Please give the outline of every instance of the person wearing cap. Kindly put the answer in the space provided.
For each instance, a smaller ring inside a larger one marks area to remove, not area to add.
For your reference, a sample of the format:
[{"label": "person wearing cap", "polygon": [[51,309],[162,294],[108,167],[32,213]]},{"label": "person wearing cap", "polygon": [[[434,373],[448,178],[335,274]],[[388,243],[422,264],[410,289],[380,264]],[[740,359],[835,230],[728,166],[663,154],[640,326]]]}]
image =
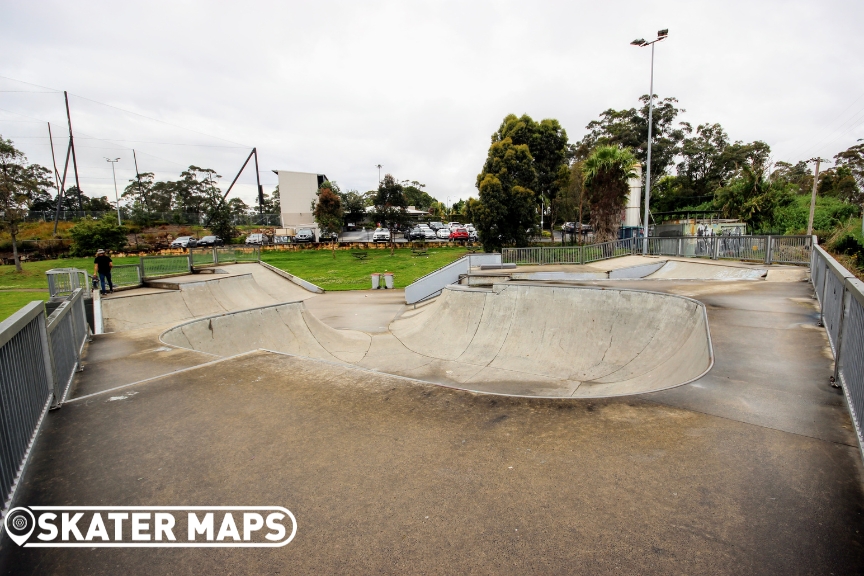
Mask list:
[{"label": "person wearing cap", "polygon": [[107,281],[110,293],[113,293],[113,285],[111,277],[111,270],[113,266],[112,259],[107,255],[103,249],[98,249],[94,263],[94,277],[98,274],[101,286],[100,294],[106,294],[106,279]]}]

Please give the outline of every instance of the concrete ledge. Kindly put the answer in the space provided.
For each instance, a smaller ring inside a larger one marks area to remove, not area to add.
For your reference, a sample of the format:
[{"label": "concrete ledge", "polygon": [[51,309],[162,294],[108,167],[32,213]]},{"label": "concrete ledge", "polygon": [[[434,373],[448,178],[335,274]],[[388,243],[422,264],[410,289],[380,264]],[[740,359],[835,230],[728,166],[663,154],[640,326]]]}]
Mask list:
[{"label": "concrete ledge", "polygon": [[264,262],[259,261],[258,264],[298,285],[308,291],[315,293],[321,294],[325,292],[323,289],[316,285],[277,268]]}]

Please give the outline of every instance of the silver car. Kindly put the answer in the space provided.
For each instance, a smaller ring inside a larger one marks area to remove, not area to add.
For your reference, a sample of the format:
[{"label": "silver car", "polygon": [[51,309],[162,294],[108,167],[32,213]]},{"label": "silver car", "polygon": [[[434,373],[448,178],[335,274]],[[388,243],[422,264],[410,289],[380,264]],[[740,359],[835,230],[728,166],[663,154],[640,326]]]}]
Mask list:
[{"label": "silver car", "polygon": [[442,228],[438,230],[436,234],[438,239],[449,240],[451,230],[448,228]]}]

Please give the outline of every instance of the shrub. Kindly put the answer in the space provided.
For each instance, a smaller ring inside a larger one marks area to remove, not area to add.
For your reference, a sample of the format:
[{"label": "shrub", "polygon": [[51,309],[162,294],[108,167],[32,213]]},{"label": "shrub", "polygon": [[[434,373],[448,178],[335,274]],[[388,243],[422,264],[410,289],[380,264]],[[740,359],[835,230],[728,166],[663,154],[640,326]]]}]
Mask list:
[{"label": "shrub", "polygon": [[117,224],[114,215],[107,214],[100,220],[84,219],[77,223],[70,231],[73,241],[71,251],[72,256],[93,256],[99,248],[111,251],[120,251],[127,245],[127,231],[125,227]]}]

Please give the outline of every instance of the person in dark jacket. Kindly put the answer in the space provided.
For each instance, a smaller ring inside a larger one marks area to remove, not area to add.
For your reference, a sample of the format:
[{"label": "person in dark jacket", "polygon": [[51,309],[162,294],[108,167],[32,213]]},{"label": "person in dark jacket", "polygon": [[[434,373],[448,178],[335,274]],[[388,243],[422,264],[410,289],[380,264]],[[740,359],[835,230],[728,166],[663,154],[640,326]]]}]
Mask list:
[{"label": "person in dark jacket", "polygon": [[107,255],[103,249],[98,249],[94,264],[94,276],[98,275],[101,286],[100,294],[106,294],[106,279],[107,281],[110,293],[113,293],[113,285],[111,277],[111,270],[113,267],[112,259]]}]

